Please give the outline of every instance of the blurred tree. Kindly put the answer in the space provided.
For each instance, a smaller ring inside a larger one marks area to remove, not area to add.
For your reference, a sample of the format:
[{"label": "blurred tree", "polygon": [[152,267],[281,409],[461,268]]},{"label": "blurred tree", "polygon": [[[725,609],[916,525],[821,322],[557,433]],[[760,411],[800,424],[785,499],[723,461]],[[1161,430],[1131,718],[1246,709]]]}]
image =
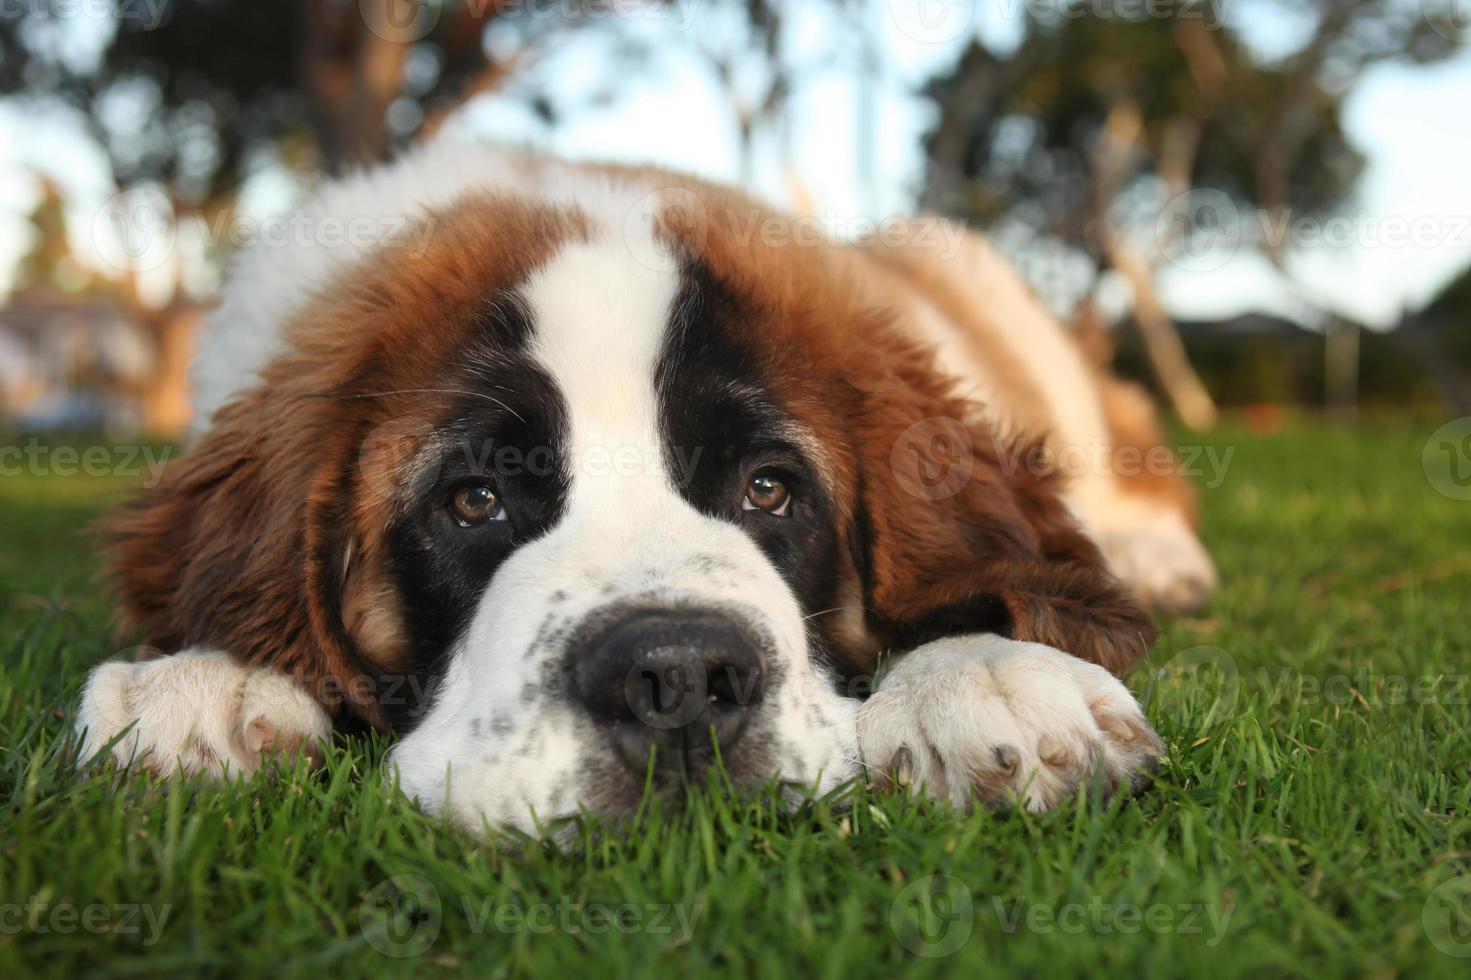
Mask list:
[{"label": "blurred tree", "polygon": [[[66,19],[37,6],[20,16],[0,18],[0,91],[74,109],[109,156],[119,186],[160,182],[181,205],[196,206],[238,186],[255,153],[283,147],[296,162],[334,172],[353,164],[378,160],[442,122],[447,112],[475,95],[499,86],[535,55],[539,42],[577,30],[601,30],[612,43],[606,76],[585,93],[589,103],[602,99],[649,55],[651,38],[627,30],[627,0],[571,0],[553,5],[504,0],[115,0],[116,15],[107,35],[91,45],[79,42]],[[687,46],[705,59],[731,96],[732,113],[744,138],[760,118],[778,113],[790,91],[795,65],[781,52],[785,16],[766,0],[720,0],[702,5],[701,15],[725,23]],[[564,87],[523,92],[535,111],[548,121],[573,109],[573,93]],[[499,46],[487,43],[487,26],[502,28]],[[653,9],[670,0],[650,0],[644,6]]]},{"label": "blurred tree", "polygon": [[[556,4],[495,0],[114,0],[112,21],[90,21],[92,31],[61,7],[27,6],[19,15],[0,18],[0,94],[25,101],[32,112],[67,112],[105,153],[118,188],[157,188],[162,202],[150,201],[146,220],[171,241],[182,240],[185,226],[228,228],[244,177],[268,161],[302,173],[334,171],[385,158],[410,141],[436,131],[455,108],[482,92],[511,85],[545,124],[611,97],[635,70],[649,72],[653,46],[671,39],[640,31],[628,0],[567,0]],[[727,99],[745,161],[756,133],[783,115],[799,66],[784,45],[786,18],[769,0],[717,0],[700,4],[700,15],[723,26],[681,41],[708,68]],[[171,296],[146,302],[136,269],[121,269],[114,292],[152,336],[163,368],[158,385],[178,390],[187,359],[182,334],[197,320],[177,266]],[[596,31],[605,42],[602,77],[577,87],[530,71],[536,58],[572,31]],[[137,224],[140,212],[131,202],[118,202],[116,223]],[[60,201],[52,201],[56,235],[42,234],[43,244],[65,239]],[[53,257],[43,249],[30,256],[31,266],[47,266]],[[690,0],[646,0],[645,10]],[[33,282],[47,271],[32,267],[20,282]]]},{"label": "blurred tree", "polygon": [[87,288],[93,280],[93,274],[72,257],[65,218],[65,201],[54,181],[42,180],[39,200],[29,215],[32,238],[30,250],[22,259],[16,272],[16,279],[21,289],[56,291],[75,291]]},{"label": "blurred tree", "polygon": [[[1339,126],[1341,103],[1355,80],[1371,65],[1390,59],[1437,60],[1460,49],[1419,0],[1264,0],[1312,24],[1304,44],[1277,63],[1261,63],[1223,20],[1217,0],[1180,0],[1165,17],[1096,16],[1086,4],[1029,5],[1021,41],[1008,53],[972,42],[952,71],[934,80],[927,91],[939,111],[928,141],[927,206],[995,225],[1025,226],[1085,257],[1085,279],[1069,292],[1086,302],[1109,269],[1127,281],[1152,371],[1185,423],[1201,428],[1213,423],[1214,406],[1191,366],[1153,285],[1159,266],[1192,245],[1191,236],[1251,235],[1258,225],[1278,228],[1284,217],[1314,215],[1342,205],[1364,163]],[[1289,237],[1269,236],[1254,243],[1285,273]],[[1051,268],[1067,268],[1049,256]]]},{"label": "blurred tree", "polygon": [[[488,61],[480,43],[483,23],[502,14],[502,0],[480,0],[465,4],[408,0],[166,0],[117,0],[112,32],[90,51],[76,39],[74,25],[38,6],[21,17],[0,19],[0,91],[19,93],[42,104],[62,104],[75,110],[107,153],[120,186],[158,181],[183,204],[195,205],[237,186],[254,154],[283,142],[309,150],[311,163],[333,172],[351,163],[380,158],[413,135],[430,116],[484,80]],[[505,5],[524,12],[525,4]]]}]

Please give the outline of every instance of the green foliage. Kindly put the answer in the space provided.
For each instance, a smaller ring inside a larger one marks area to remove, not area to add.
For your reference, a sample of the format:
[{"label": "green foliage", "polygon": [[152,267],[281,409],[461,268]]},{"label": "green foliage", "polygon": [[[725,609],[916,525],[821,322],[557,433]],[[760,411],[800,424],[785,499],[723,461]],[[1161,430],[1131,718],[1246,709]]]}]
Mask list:
[{"label": "green foliage", "polygon": [[[1102,266],[1101,227],[1106,222],[1167,253],[1185,243],[1156,234],[1165,200],[1195,188],[1221,194],[1240,212],[1247,244],[1258,246],[1258,212],[1302,218],[1332,213],[1349,201],[1365,162],[1342,128],[1341,109],[1356,80],[1371,66],[1389,61],[1431,63],[1464,50],[1419,0],[1313,0],[1281,4],[1266,0],[1230,4],[1204,0],[1123,5],[1063,0],[1029,6],[1020,44],[1004,53],[975,40],[950,71],[930,81],[926,91],[939,110],[926,142],[929,168],[924,183],[927,206],[992,227],[1012,226],[1079,251],[1092,266]],[[1308,26],[1302,46],[1277,62],[1265,62],[1237,33],[1249,17]],[[1021,256],[1042,289],[1075,300],[1089,293],[1097,268],[1085,270],[1087,283],[1052,283],[1061,274],[1056,254],[1036,246],[1037,256]],[[1120,158],[1103,167],[1101,147],[1111,114],[1123,107],[1137,113],[1139,131]],[[1209,222],[1184,233],[1213,231]],[[1203,221],[1189,206],[1184,217]]]},{"label": "green foliage", "polygon": [[[446,972],[476,975],[924,975],[1465,975],[1466,961],[1439,952],[1424,928],[1434,888],[1471,870],[1471,711],[1466,707],[1471,625],[1465,614],[1471,505],[1437,494],[1421,471],[1426,432],[1387,425],[1366,433],[1301,426],[1269,440],[1227,429],[1208,443],[1230,466],[1203,494],[1206,534],[1227,583],[1209,618],[1168,622],[1150,665],[1131,678],[1170,749],[1155,786],[1136,801],[1103,807],[1085,797],[1048,815],[964,815],[855,788],[848,809],[826,800],[784,816],[769,804],[698,795],[687,810],[651,809],[631,831],[587,832],[568,847],[488,845],[423,816],[380,787],[380,740],[343,740],[322,776],[259,777],[244,785],[162,787],[142,778],[77,780],[66,764],[66,713],[87,669],[113,652],[106,601],[92,580],[98,562],[76,531],[117,486],[112,480],[8,476],[0,480],[0,506],[6,514],[0,659],[0,975],[159,974],[386,976]],[[102,903],[116,930],[56,929],[55,908]],[[1174,670],[1214,646],[1232,669]],[[163,920],[154,937],[144,917],[124,925],[117,910],[136,903]],[[623,908],[641,924],[625,935],[593,910]]]}]

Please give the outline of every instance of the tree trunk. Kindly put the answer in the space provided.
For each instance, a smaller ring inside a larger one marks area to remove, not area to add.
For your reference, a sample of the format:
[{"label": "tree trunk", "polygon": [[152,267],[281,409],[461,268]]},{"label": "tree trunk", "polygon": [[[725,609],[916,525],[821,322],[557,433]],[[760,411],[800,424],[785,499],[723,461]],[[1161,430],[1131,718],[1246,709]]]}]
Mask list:
[{"label": "tree trunk", "polygon": [[1134,316],[1153,371],[1172,406],[1186,425],[1197,431],[1209,430],[1217,423],[1218,413],[1214,402],[1190,363],[1183,344],[1154,287],[1151,269],[1135,247],[1118,239],[1112,230],[1103,234],[1108,264],[1130,284],[1134,299]]}]

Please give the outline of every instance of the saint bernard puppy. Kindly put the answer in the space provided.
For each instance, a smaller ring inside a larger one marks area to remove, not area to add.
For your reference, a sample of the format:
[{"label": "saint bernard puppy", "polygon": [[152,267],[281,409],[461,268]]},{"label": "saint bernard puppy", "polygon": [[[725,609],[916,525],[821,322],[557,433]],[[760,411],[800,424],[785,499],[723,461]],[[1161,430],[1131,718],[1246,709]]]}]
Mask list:
[{"label": "saint bernard puppy", "polygon": [[840,243],[733,190],[658,170],[584,165],[441,141],[324,189],[290,241],[262,242],[239,255],[201,342],[194,379],[201,429],[162,481],[109,523],[125,628],[168,655],[100,665],[89,677],[77,715],[84,756],[133,761],[159,774],[246,775],[280,752],[316,758],[335,727],[393,730],[389,778],[424,807],[468,828],[540,829],[583,809],[612,817],[633,812],[647,786],[669,793],[721,766],[733,785],[821,793],[860,776],[961,805],[1053,807],[1095,774],[1110,788],[1138,785],[1163,749],[1120,676],[1145,655],[1154,634],[1146,608],[1191,609],[1205,602],[1216,576],[1195,534],[1192,495],[1160,441],[1148,401],[1095,366],[981,238],[937,219],[890,223],[858,243]]}]

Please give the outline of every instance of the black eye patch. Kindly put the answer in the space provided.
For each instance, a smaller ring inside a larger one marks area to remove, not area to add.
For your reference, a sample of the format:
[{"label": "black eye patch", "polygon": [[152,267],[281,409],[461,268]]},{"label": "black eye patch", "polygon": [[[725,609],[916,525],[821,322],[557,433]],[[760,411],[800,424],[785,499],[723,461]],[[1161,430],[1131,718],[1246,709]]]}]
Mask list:
[{"label": "black eye patch", "polygon": [[[525,354],[499,352],[492,362],[476,366],[445,386],[461,393],[425,443],[426,458],[417,461],[413,483],[401,489],[399,514],[388,534],[390,571],[399,590],[414,670],[430,683],[442,671],[446,653],[464,631],[498,568],[520,547],[547,532],[561,517],[571,482],[565,459],[566,410],[552,380]],[[475,495],[493,494],[504,519],[467,522],[459,518],[453,504],[465,487],[485,488]],[[416,721],[411,712],[394,722],[407,730]]]},{"label": "black eye patch", "polygon": [[[761,315],[714,279],[702,265],[694,261],[686,267],[656,374],[666,459],[678,493],[701,513],[735,522],[747,532],[777,568],[809,614],[834,605],[840,553],[836,516],[829,498],[791,434],[801,423],[782,410],[761,374],[758,358],[747,347],[752,319]],[[793,499],[784,520],[741,508],[750,480],[760,472],[778,473]]]}]

